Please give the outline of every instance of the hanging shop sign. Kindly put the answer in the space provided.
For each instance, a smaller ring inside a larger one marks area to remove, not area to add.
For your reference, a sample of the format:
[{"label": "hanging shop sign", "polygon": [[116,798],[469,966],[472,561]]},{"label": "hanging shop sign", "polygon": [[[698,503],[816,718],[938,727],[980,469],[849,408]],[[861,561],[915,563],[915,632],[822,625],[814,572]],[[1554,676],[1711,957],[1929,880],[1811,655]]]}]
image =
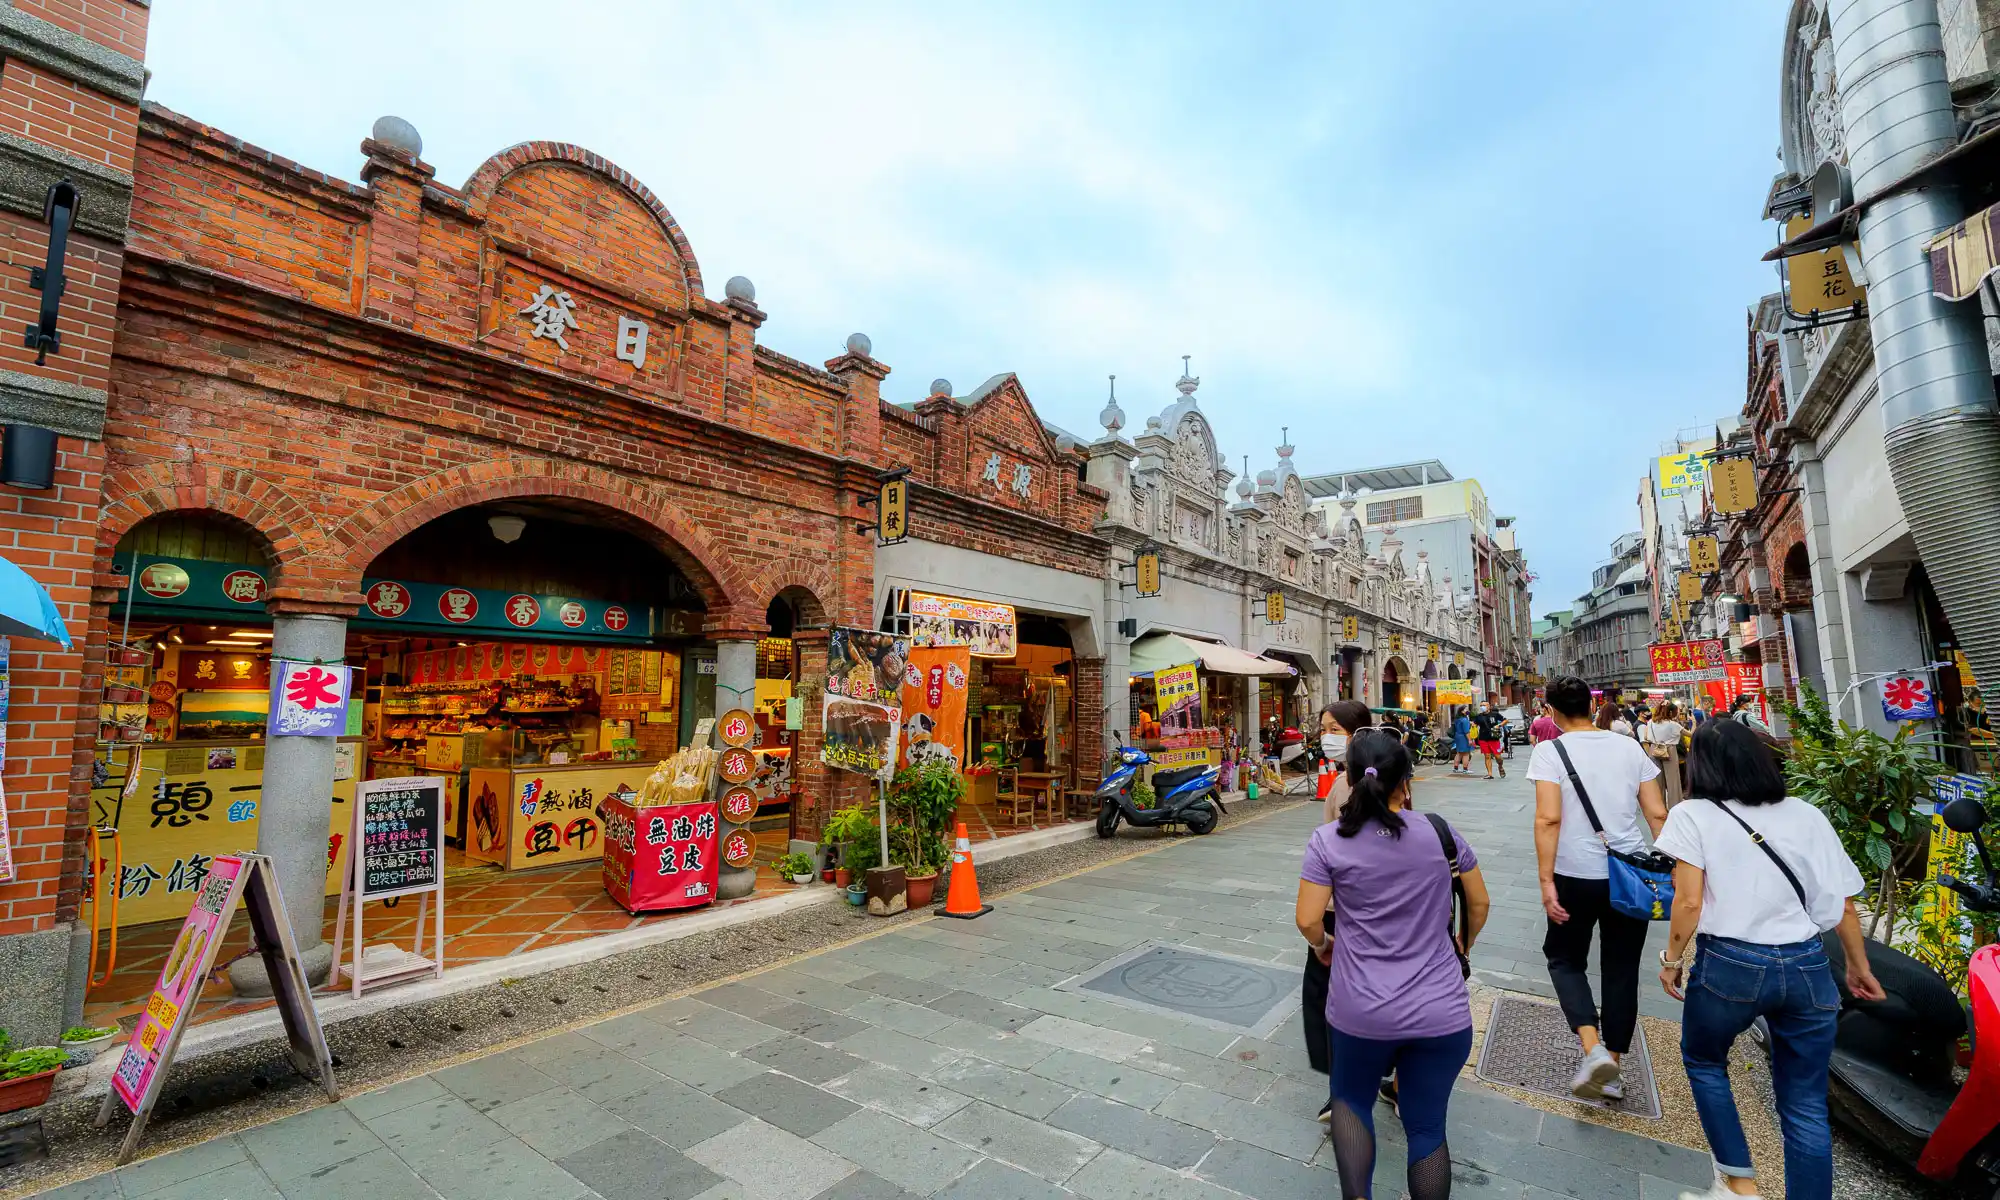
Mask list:
[{"label": "hanging shop sign", "polygon": [[[350,622],[359,625],[427,626],[455,632],[528,634],[558,640],[645,641],[653,637],[699,634],[702,618],[700,613],[569,597],[370,577],[362,581],[364,603]],[[141,567],[135,604],[159,615],[230,620],[264,616],[269,586],[269,567],[167,557],[138,556]],[[116,557],[114,570],[131,571],[133,555]]]},{"label": "hanging shop sign", "polygon": [[738,824],[746,823],[756,815],[760,802],[753,788],[739,784],[731,786],[721,796],[721,809],[724,816],[728,821]]},{"label": "hanging shop sign", "polygon": [[1437,703],[1445,705],[1470,704],[1474,702],[1473,687],[1470,680],[1460,679],[1441,679],[1436,681],[1435,696]]},{"label": "hanging shop sign", "polygon": [[1650,648],[1653,683],[1663,685],[1699,682],[1724,679],[1726,675],[1725,646],[1720,639],[1656,644]]},{"label": "hanging shop sign", "polygon": [[131,1159],[157,1101],[183,1031],[190,1025],[204,985],[210,975],[240,900],[249,918],[253,945],[258,947],[280,1011],[294,1067],[317,1081],[331,1102],[339,1100],[330,1051],[325,1042],[270,859],[248,854],[218,856],[191,906],[117,1066],[94,1123],[102,1129],[121,1100],[135,1116],[116,1159],[120,1165]]},{"label": "hanging shop sign", "polygon": [[1266,623],[1272,625],[1281,625],[1285,623],[1285,594],[1280,590],[1273,590],[1266,593],[1265,597],[1266,613]]},{"label": "hanging shop sign", "polygon": [[1731,515],[1747,512],[1756,507],[1758,498],[1755,461],[1746,456],[1717,459],[1711,469],[1713,507],[1718,514]]},{"label": "hanging shop sign", "polygon": [[920,765],[929,761],[947,761],[955,767],[963,767],[970,677],[970,656],[967,647],[913,647],[901,695],[903,725],[899,761],[904,765]]},{"label": "hanging shop sign", "polygon": [[1657,463],[1657,472],[1660,494],[1665,498],[1699,490],[1705,475],[1706,461],[1699,452],[1691,451],[1683,453],[1659,456]]},{"label": "hanging shop sign", "polygon": [[1683,603],[1692,603],[1700,600],[1703,586],[1699,575],[1688,573],[1684,573],[1678,576],[1678,598]]},{"label": "hanging shop sign", "polygon": [[1157,549],[1147,548],[1141,550],[1136,559],[1136,595],[1142,598],[1150,598],[1159,596],[1161,591],[1160,570],[1160,557]]},{"label": "hanging shop sign", "polygon": [[1433,663],[1440,661],[1441,651],[1440,645],[1436,643],[1431,643],[1426,646],[1426,661]]},{"label": "hanging shop sign", "polygon": [[1358,617],[1350,615],[1342,618],[1342,639],[1347,642],[1354,642],[1358,640],[1360,628]]},{"label": "hanging shop sign", "polygon": [[639,807],[623,796],[612,796],[603,805],[605,843],[602,871],[605,890],[626,910],[633,913],[691,907],[713,901],[723,854],[718,847],[717,805],[709,801]]},{"label": "hanging shop sign", "polygon": [[1464,665],[1464,652],[1455,652],[1452,657],[1452,661],[1453,665],[1462,668]]},{"label": "hanging shop sign", "polygon": [[878,528],[878,544],[883,546],[899,544],[908,539],[908,489],[907,472],[904,471],[882,481],[879,486],[877,500],[879,521]]},{"label": "hanging shop sign", "polygon": [[885,776],[893,767],[896,758],[901,707],[850,699],[828,692],[823,695],[823,732],[821,761],[839,769],[871,776]]},{"label": "hanging shop sign", "polygon": [[899,698],[912,640],[890,633],[836,626],[829,633],[828,673],[825,688],[827,694],[870,703],[895,705]]},{"label": "hanging shop sign", "polygon": [[1156,703],[1159,710],[1157,718],[1163,726],[1179,729],[1192,728],[1200,724],[1200,688],[1196,664],[1185,664],[1156,670],[1153,674]]},{"label": "hanging shop sign", "polygon": [[749,828],[738,828],[730,831],[723,839],[721,846],[722,861],[730,867],[739,869],[750,866],[754,861],[757,848],[757,837]]},{"label": "hanging shop sign", "polygon": [[908,595],[909,642],[913,646],[967,646],[973,657],[1012,658],[1017,652],[1017,622],[1015,609],[1008,605],[910,591]]},{"label": "hanging shop sign", "polygon": [[[1825,250],[1789,256],[1784,260],[1788,302],[1792,315],[1804,318],[1823,317],[1853,309],[1865,300],[1866,290],[1854,281],[1849,271],[1843,246],[1835,245]],[[1787,220],[1785,238],[1789,240],[1802,234],[1815,223],[1812,214],[1799,214]]]},{"label": "hanging shop sign", "polygon": [[1928,679],[1920,675],[1897,675],[1881,680],[1883,712],[1885,719],[1894,722],[1937,719],[1938,714],[1936,694]]},{"label": "hanging shop sign", "polygon": [[268,737],[301,736],[333,737],[345,734],[353,670],[345,666],[280,660],[274,664],[266,729]]},{"label": "hanging shop sign", "polygon": [[1400,654],[1403,650],[1403,636],[1399,633],[1391,633],[1388,637],[1388,649],[1391,654]]},{"label": "hanging shop sign", "polygon": [[1691,570],[1698,575],[1708,575],[1716,573],[1720,569],[1718,540],[1712,536],[1698,536],[1689,539],[1688,548]]},{"label": "hanging shop sign", "polygon": [[723,714],[718,720],[715,732],[725,747],[748,747],[755,735],[755,720],[747,710],[733,709]]},{"label": "hanging shop sign", "polygon": [[822,699],[823,731],[821,761],[838,769],[878,776],[893,770],[901,715],[900,700],[911,652],[910,640],[890,633],[836,626],[829,634],[828,672]]}]

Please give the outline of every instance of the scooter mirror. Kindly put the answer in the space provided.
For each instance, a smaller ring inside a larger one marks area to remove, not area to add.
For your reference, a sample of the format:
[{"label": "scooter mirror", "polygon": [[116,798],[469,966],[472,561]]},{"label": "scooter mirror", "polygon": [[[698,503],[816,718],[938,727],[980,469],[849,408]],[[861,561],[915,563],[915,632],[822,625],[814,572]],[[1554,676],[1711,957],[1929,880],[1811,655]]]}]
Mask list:
[{"label": "scooter mirror", "polygon": [[1943,820],[1947,827],[1956,832],[1968,834],[1977,832],[1986,824],[1988,817],[1985,807],[1977,800],[1970,797],[1960,797],[1947,804],[1942,811]]}]

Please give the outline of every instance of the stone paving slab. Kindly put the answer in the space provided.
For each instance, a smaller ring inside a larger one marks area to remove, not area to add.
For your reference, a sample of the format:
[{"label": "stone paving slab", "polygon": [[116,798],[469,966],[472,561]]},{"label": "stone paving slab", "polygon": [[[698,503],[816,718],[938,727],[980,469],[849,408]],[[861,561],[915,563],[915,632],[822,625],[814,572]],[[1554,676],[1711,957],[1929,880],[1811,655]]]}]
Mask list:
[{"label": "stone paving slab", "polygon": [[[62,1200],[142,1200],[146,1196],[514,1197],[553,1200],[695,1197],[701,1200],[989,1200],[1336,1197],[1339,1188],[1316,1111],[1325,1091],[1297,1043],[1295,1006],[1267,1040],[1246,1037],[1055,987],[1150,942],[1199,946],[1292,969],[1300,962],[1289,898],[1314,809],[1302,806],[1198,838],[1163,839],[1162,850],[1004,898],[984,924],[923,923],[431,1073],[54,1192]],[[1645,1200],[1707,1181],[1706,1156],[1539,1111],[1473,1085],[1455,1095],[1451,1124],[1458,1196],[1523,1199],[1620,1197]],[[1547,984],[1532,948],[1539,919],[1531,869],[1503,871],[1515,799],[1499,796],[1449,812],[1486,858],[1495,891],[1508,901],[1489,960],[1527,984]],[[1377,1195],[1400,1196],[1404,1148],[1395,1118],[1379,1109]]]}]

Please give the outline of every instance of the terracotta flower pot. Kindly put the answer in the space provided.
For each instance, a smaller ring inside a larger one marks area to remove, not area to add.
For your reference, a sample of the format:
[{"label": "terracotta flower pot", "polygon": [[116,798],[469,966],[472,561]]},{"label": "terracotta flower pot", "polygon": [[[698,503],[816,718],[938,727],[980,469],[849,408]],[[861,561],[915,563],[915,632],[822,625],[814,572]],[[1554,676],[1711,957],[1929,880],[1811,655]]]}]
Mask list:
[{"label": "terracotta flower pot", "polygon": [[932,903],[937,875],[906,877],[906,885],[909,907],[926,907]]},{"label": "terracotta flower pot", "polygon": [[46,1102],[52,1090],[54,1079],[60,1069],[53,1069],[42,1073],[0,1082],[0,1113],[6,1113],[40,1106]]},{"label": "terracotta flower pot", "polygon": [[852,883],[852,871],[844,866],[833,870],[833,883],[844,889]]}]

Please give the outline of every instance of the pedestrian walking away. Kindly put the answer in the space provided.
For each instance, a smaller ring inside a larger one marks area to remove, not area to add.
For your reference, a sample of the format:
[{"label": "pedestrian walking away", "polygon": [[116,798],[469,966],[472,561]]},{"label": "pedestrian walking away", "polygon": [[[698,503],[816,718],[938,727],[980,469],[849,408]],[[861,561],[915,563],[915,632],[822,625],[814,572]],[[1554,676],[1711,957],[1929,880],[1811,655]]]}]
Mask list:
[{"label": "pedestrian walking away", "polygon": [[1470,716],[1462,708],[1457,710],[1451,726],[1452,746],[1454,756],[1452,773],[1469,775],[1471,755],[1473,748],[1471,737],[1472,723]]},{"label": "pedestrian walking away", "polygon": [[1664,799],[1670,811],[1681,802],[1683,795],[1681,744],[1688,731],[1679,723],[1677,710],[1673,702],[1663,702],[1654,712],[1653,716],[1642,732],[1642,746],[1660,767]]},{"label": "pedestrian walking away", "polygon": [[1505,716],[1498,711],[1494,701],[1489,698],[1484,709],[1472,719],[1477,729],[1477,743],[1486,768],[1486,778],[1494,778],[1494,767],[1498,765],[1500,777],[1504,778],[1506,774],[1501,741],[1506,720]]},{"label": "pedestrian walking away", "polygon": [[[1322,712],[1322,753],[1328,754],[1334,769],[1321,777],[1325,784],[1321,825],[1335,821],[1350,792],[1345,771],[1347,751],[1354,736],[1373,729],[1373,714],[1362,702],[1344,699],[1329,704]],[[1302,1019],[1306,1047],[1311,1068],[1322,1074],[1329,1073],[1325,1012],[1329,972],[1328,964],[1310,950],[1306,956],[1302,988]],[[1330,908],[1324,915],[1323,930],[1330,939],[1334,928],[1334,916]],[[1330,1101],[1318,1111],[1322,1123],[1330,1118]]]},{"label": "pedestrian walking away", "polygon": [[[1658,778],[1661,771],[1631,736],[1609,732],[1592,722],[1589,684],[1571,675],[1552,680],[1546,693],[1561,735],[1534,748],[1527,773],[1536,790],[1534,832],[1543,905],[1548,918],[1543,950],[1565,1019],[1582,1041],[1583,1054],[1570,1089],[1581,1100],[1622,1099],[1620,1060],[1629,1049],[1637,1021],[1638,976],[1648,922],[1617,912],[1611,905],[1607,846],[1632,855],[1647,850],[1641,821],[1656,835],[1667,815]],[[1601,1016],[1590,983],[1587,964],[1594,933],[1598,937],[1604,1000]],[[1589,794],[1603,833],[1594,830],[1558,747],[1563,747]],[[1601,724],[1608,705],[1597,714]]]},{"label": "pedestrian walking away", "polygon": [[[1412,1200],[1442,1200],[1451,1193],[1451,1165],[1445,1122],[1453,1085],[1471,1052],[1472,1033],[1465,958],[1485,921],[1489,900],[1474,850],[1441,816],[1418,817],[1406,808],[1413,763],[1404,747],[1388,737],[1358,737],[1349,744],[1350,794],[1337,822],[1318,827],[1307,843],[1295,912],[1297,929],[1332,974],[1325,1005],[1330,1062],[1330,1127],[1343,1198],[1370,1199],[1375,1165],[1374,1107],[1383,1075],[1394,1071],[1407,1150],[1407,1191]],[[1337,906],[1336,934],[1329,938],[1324,927],[1329,904]]]},{"label": "pedestrian walking away", "polygon": [[1689,762],[1689,800],[1670,812],[1657,847],[1678,860],[1669,944],[1661,954],[1661,982],[1668,995],[1685,1001],[1681,1051],[1698,1114],[1714,1160],[1716,1179],[1708,1192],[1682,1192],[1682,1200],[1731,1200],[1760,1193],[1729,1079],[1728,1055],[1736,1038],[1761,1016],[1769,1028],[1773,1088],[1782,1131],[1787,1200],[1831,1200],[1833,1176],[1827,1081],[1842,999],[1819,935],[1835,929],[1844,950],[1848,991],[1861,1000],[1881,1001],[1885,994],[1871,971],[1853,899],[1865,883],[1825,815],[1806,801],[1786,796],[1784,775],[1751,729],[1735,721],[1710,721],[1694,733]]}]

